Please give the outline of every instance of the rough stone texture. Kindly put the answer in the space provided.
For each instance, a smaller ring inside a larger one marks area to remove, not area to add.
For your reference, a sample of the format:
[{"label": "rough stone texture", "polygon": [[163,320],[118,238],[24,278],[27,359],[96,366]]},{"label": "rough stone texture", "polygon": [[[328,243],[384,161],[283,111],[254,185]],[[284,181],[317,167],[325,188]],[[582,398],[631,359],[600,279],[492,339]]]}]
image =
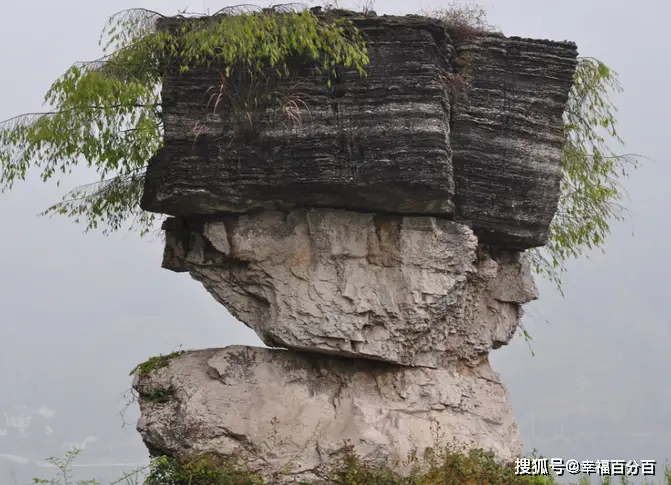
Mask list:
[{"label": "rough stone texture", "polygon": [[232,216],[216,221],[170,220],[165,226],[167,239],[163,266],[176,271],[187,271],[237,318],[254,330],[267,345],[382,360],[405,365],[437,367],[456,360],[478,366],[492,349],[508,343],[517,328],[522,313],[521,305],[536,298],[537,292],[526,260],[518,255],[502,254],[493,259],[477,254],[477,239],[466,225],[431,217],[385,216],[345,211],[295,209],[287,213],[273,212]]},{"label": "rough stone texture", "polygon": [[[164,223],[166,239],[163,267],[191,275],[268,345],[290,350],[231,347],[190,352],[169,361],[168,366],[134,379],[142,413],[138,427],[151,453],[175,456],[210,453],[237,459],[266,476],[293,466],[291,477],[310,481],[350,443],[363,460],[404,459],[411,450],[450,443],[493,450],[501,460],[511,460],[523,451],[506,392],[488,362],[488,352],[510,341],[520,322],[522,305],[538,296],[523,249],[544,244],[558,202],[563,140],[562,117],[576,64],[576,45],[487,34],[450,37],[437,21],[417,16],[356,19],[355,23],[369,39],[368,78],[344,69],[332,88],[297,60],[288,82],[269,78],[269,88],[281,90],[298,81],[302,123],[293,125],[274,109],[244,114],[229,103],[209,104],[221,84],[218,71],[198,68],[165,77],[163,84],[164,147],[148,165],[142,208],[175,216]],[[237,116],[251,114],[254,121],[245,131]],[[260,95],[250,87],[244,96]]]},{"label": "rough stone texture", "polygon": [[[144,209],[175,215],[214,214],[222,212],[244,212],[251,209],[299,206],[339,207],[372,211],[451,214],[454,186],[449,152],[448,99],[446,73],[445,32],[434,23],[405,21],[393,17],[383,21],[374,21],[365,31],[370,38],[368,76],[365,81],[355,72],[342,70],[340,83],[329,89],[324,78],[308,74],[298,89],[303,123],[295,128],[283,114],[272,111],[272,116],[256,117],[261,139],[246,144],[235,138],[236,126],[228,108],[213,112],[204,93],[213,86],[218,90],[221,75],[216,71],[195,68],[184,74],[168,76],[164,81],[162,92],[165,139],[164,149],[150,162],[143,204]],[[194,144],[194,127],[200,133]]]},{"label": "rough stone texture", "polygon": [[483,242],[514,249],[524,249],[530,243],[542,245],[547,241],[547,229],[557,208],[561,178],[564,137],[562,119],[576,63],[576,52],[573,46],[546,41],[505,37],[498,35],[476,36],[457,45],[457,53],[469,67],[463,69],[464,82],[469,84],[464,96],[459,98],[451,118],[452,128],[451,142],[456,190],[455,200],[459,219],[468,221]]},{"label": "rough stone texture", "polygon": [[[313,480],[342,452],[347,441],[354,446],[354,452],[367,462],[406,458],[410,451],[450,443],[471,448],[492,449],[501,460],[510,460],[521,454],[521,443],[506,392],[487,361],[474,368],[452,366],[444,369],[408,368],[362,360],[310,355],[284,350],[233,346],[222,349],[212,349],[190,352],[171,360],[168,366],[134,379],[134,388],[139,393],[141,414],[137,427],[151,453],[177,456],[208,453],[243,461],[254,471],[269,477],[288,468],[292,470],[282,481]],[[169,402],[157,403],[151,401],[152,391],[173,389]]]},{"label": "rough stone texture", "polygon": [[[227,106],[215,111],[207,102],[220,83],[219,73],[195,68],[184,74],[166,76],[162,90],[165,146],[148,165],[143,209],[179,216],[204,215],[297,207],[330,207],[361,211],[435,215],[458,218],[473,227],[483,243],[519,250],[544,244],[558,197],[563,139],[561,118],[578,56],[574,44],[486,35],[455,44],[437,21],[417,16],[397,17],[385,16],[356,20],[357,25],[369,39],[369,75],[364,80],[352,71],[341,71],[339,82],[329,89],[323,79],[297,69],[300,94],[302,124],[295,126],[277,112],[257,117],[255,125],[260,135],[250,140],[234,135],[239,129]],[[473,78],[467,94],[467,105],[453,97],[451,80],[460,79],[461,72]],[[456,115],[451,113],[451,104],[456,104]]]}]

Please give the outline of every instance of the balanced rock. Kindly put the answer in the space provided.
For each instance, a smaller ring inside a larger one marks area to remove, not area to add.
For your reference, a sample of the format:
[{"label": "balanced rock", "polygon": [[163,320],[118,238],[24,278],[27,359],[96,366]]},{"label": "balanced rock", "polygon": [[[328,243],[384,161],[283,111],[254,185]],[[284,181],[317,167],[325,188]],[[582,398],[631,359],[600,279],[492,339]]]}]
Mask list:
[{"label": "balanced rock", "polygon": [[[212,349],[189,352],[171,360],[167,366],[134,378],[134,388],[138,393],[141,412],[138,429],[152,455],[188,456],[210,454],[244,463],[250,469],[268,478],[279,475],[272,483],[314,481],[338,459],[348,447],[364,461],[377,462],[406,459],[411,451],[449,444],[454,446],[490,450],[503,460],[512,460],[522,452],[518,429],[504,388],[486,360],[474,368],[453,365],[442,369],[410,368],[363,360],[321,356],[276,349],[232,346],[222,349]],[[170,396],[166,399],[151,399],[154,395]]]},{"label": "balanced rock", "polygon": [[[256,85],[228,80],[226,99],[212,104],[212,90],[222,86],[222,73],[212,66],[169,70],[162,81],[163,146],[148,164],[141,208],[172,216],[163,225],[166,237],[163,268],[188,273],[271,348],[230,347],[189,352],[168,361],[168,365],[134,377],[142,414],[137,426],[152,455],[182,456],[208,454],[235,459],[268,478],[290,467],[283,479],[314,480],[349,448],[364,461],[404,460],[410,452],[447,444],[492,450],[500,460],[513,460],[522,450],[507,393],[489,364],[488,352],[509,342],[519,325],[524,304],[538,297],[524,249],[545,245],[559,199],[564,139],[562,119],[577,62],[576,44],[471,32],[464,36],[425,16],[351,18],[365,36],[370,62],[365,79],[351,69],[340,69],[332,86],[302,59],[288,59],[292,74],[289,80],[268,74],[266,88],[298,100],[285,110],[266,104],[243,110],[235,95],[255,96]],[[179,26],[186,18],[162,18],[160,28]]]},{"label": "balanced rock", "polygon": [[521,305],[536,298],[537,293],[527,260],[518,254],[479,254],[477,240],[470,228],[462,224],[432,217],[395,216],[320,209],[296,209],[288,212],[268,212],[230,216],[211,221],[173,219],[165,222],[166,244],[163,266],[174,271],[187,271],[238,319],[254,330],[267,345],[371,359],[413,366],[439,367],[456,360],[478,366],[493,348],[508,343],[517,328],[522,314]]},{"label": "balanced rock", "polygon": [[[472,227],[482,243],[517,250],[543,245],[559,198],[563,142],[562,117],[575,69],[577,53],[575,44],[481,34],[456,41],[449,36],[440,21],[419,16],[386,16],[352,19],[366,38],[370,62],[365,79],[353,70],[341,69],[336,83],[330,86],[308,66],[297,67],[289,84],[300,85],[299,93],[288,92],[300,100],[289,117],[267,105],[258,112],[236,112],[235,103],[212,106],[212,89],[222,84],[220,71],[195,66],[187,72],[170,72],[162,81],[164,146],[148,165],[142,208],[175,216],[213,215],[258,210],[283,210],[296,207],[316,207],[455,218]],[[269,77],[271,89],[292,91],[286,82]]]}]

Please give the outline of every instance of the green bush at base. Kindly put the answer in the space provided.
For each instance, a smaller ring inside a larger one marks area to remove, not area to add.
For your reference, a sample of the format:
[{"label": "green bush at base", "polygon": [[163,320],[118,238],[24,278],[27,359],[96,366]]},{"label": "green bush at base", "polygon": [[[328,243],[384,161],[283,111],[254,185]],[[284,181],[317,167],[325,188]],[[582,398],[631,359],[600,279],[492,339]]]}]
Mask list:
[{"label": "green bush at base", "polygon": [[[445,448],[439,451],[429,450],[422,454],[412,453],[404,464],[407,474],[395,472],[396,466],[378,466],[366,463],[349,451],[329,470],[325,471],[319,481],[311,482],[287,481],[296,485],[558,485],[557,477],[538,475],[517,475],[515,463],[498,464],[493,454],[479,450],[463,452]],[[156,458],[146,467],[125,476],[109,485],[277,485],[287,483],[286,477],[263,478],[242,466],[214,456],[203,455],[180,460],[166,456]],[[35,479],[34,483],[46,485],[103,485],[94,480],[72,481],[69,467],[79,452],[74,451],[67,454],[65,459],[48,459],[60,469],[59,476],[50,480]],[[581,477],[575,476],[573,482],[579,485],[631,485],[635,482],[630,477]],[[662,469],[663,480],[650,481],[646,480],[644,484],[671,485],[671,468]]]}]

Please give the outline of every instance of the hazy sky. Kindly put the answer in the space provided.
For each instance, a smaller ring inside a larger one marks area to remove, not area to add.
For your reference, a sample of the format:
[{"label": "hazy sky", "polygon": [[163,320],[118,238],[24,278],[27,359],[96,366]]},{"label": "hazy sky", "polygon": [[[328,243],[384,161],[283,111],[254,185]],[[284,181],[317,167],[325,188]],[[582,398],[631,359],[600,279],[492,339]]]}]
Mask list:
[{"label": "hazy sky", "polygon": [[[616,227],[603,255],[597,253],[570,266],[563,300],[551,285],[540,282],[541,298],[530,307],[525,323],[534,338],[534,358],[521,338],[494,353],[491,360],[509,390],[527,449],[536,448],[546,455],[580,459],[667,459],[671,448],[668,373],[671,368],[669,303],[670,287],[664,278],[671,270],[666,248],[671,234],[667,211],[671,204],[668,128],[671,98],[664,94],[671,83],[668,49],[671,39],[667,24],[668,7],[660,0],[614,2],[607,0],[503,0],[483,3],[490,13],[490,21],[509,35],[576,41],[581,55],[598,57],[619,72],[625,92],[613,99],[619,107],[620,130],[628,152],[642,153],[656,161],[646,163],[626,182],[632,221]],[[129,369],[147,357],[176,349],[261,343],[251,331],[235,320],[189,276],[160,269],[161,241],[142,240],[135,234],[121,233],[107,238],[98,233],[82,234],[83,228],[64,218],[36,217],[39,212],[58,199],[64,191],[33,178],[0,197],[0,413],[22,404],[35,409],[43,405],[56,411],[52,427],[69,442],[94,435],[100,440],[90,448],[132,443],[129,453],[139,461],[144,460],[143,449],[133,426],[122,428],[118,413],[124,405],[120,394],[130,386]],[[98,36],[108,17],[123,8],[143,7],[174,15],[178,10],[215,11],[229,3],[187,3],[173,0],[96,2],[81,0],[3,2],[0,32],[0,119],[39,109],[44,91],[72,62],[99,58]],[[408,13],[442,4],[380,1],[373,6],[378,13]],[[96,179],[83,169],[66,183],[66,189]],[[0,454],[14,451],[6,448],[0,435]],[[60,449],[43,453],[60,454]]]}]

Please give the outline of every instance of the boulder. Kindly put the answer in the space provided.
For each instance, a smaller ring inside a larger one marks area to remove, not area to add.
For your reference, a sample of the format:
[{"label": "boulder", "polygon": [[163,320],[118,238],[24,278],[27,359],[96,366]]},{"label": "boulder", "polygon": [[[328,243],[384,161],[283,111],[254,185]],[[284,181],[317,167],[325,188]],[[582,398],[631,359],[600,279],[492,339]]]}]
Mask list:
[{"label": "boulder", "polygon": [[438,367],[457,360],[478,366],[491,350],[507,343],[518,327],[522,312],[521,305],[536,298],[537,293],[527,260],[516,253],[483,254],[471,229],[462,224],[432,217],[397,216],[314,209],[295,209],[288,212],[268,212],[230,216],[216,220],[173,219],[165,222],[166,242],[163,266],[174,271],[187,271],[238,319],[254,330],[266,345],[385,361],[404,365]]},{"label": "boulder", "polygon": [[[482,242],[516,251],[543,245],[558,201],[563,141],[562,118],[576,64],[576,44],[482,34],[453,41],[438,20],[417,16],[383,16],[353,19],[367,40],[370,61],[365,79],[352,70],[341,69],[335,83],[329,88],[324,79],[298,60],[289,80],[267,79],[263,88],[283,92],[291,111],[266,104],[257,111],[241,108],[241,102],[221,102],[215,107],[211,96],[220,91],[222,75],[216,69],[194,68],[185,73],[168,73],[162,84],[163,147],[148,164],[142,208],[179,217],[310,207],[456,218],[473,228]],[[259,99],[258,84],[240,84],[236,97]]]},{"label": "boulder", "polygon": [[438,370],[402,367],[366,360],[320,356],[286,350],[233,346],[227,348],[192,351],[170,360],[167,366],[143,375],[136,375],[133,386],[139,397],[141,416],[137,427],[151,454],[182,457],[209,454],[244,463],[250,470],[279,483],[306,481],[315,482],[341,457],[348,447],[364,461],[393,464],[395,460],[405,460],[411,451],[446,445],[491,450],[501,460],[512,460],[522,452],[520,439],[506,391],[486,360],[474,369],[456,365]]},{"label": "boulder", "polygon": [[[250,140],[244,129],[250,127],[240,120],[240,108],[233,104],[214,111],[210,98],[221,84],[221,75],[217,70],[194,67],[187,72],[170,74],[163,80],[162,94],[165,147],[149,163],[142,206],[146,210],[181,216],[202,215],[295,207],[333,207],[385,212],[451,214],[454,186],[449,147],[447,57],[441,50],[446,47],[444,30],[437,23],[392,17],[373,21],[363,32],[370,38],[369,53],[371,60],[365,80],[356,72],[342,69],[336,84],[330,89],[325,79],[308,69],[295,68],[293,77],[285,82],[271,78],[264,80],[265,89],[286,90],[297,103],[295,115],[300,115],[300,122],[269,106],[262,108],[271,114],[249,111],[257,137]],[[237,88],[241,96],[259,97],[263,94],[246,86]]]}]

